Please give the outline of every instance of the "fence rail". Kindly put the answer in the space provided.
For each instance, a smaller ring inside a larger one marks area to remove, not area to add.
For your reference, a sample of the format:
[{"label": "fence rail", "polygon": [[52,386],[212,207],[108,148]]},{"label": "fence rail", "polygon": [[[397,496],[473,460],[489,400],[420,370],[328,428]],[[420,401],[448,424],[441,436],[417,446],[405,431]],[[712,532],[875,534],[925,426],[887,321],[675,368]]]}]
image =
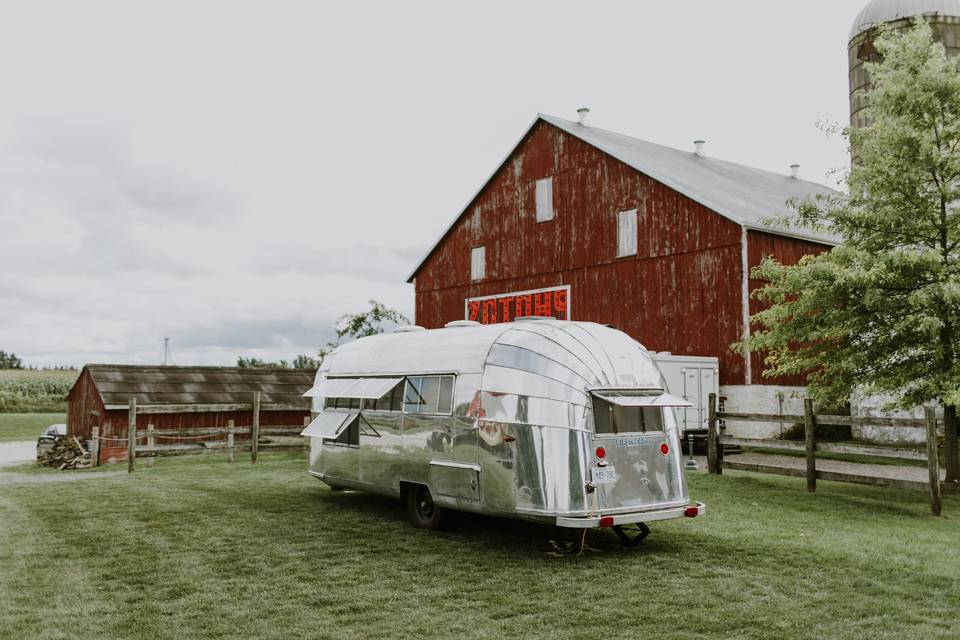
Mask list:
[{"label": "fence rail", "polygon": [[[93,428],[91,444],[91,456],[95,467],[100,465],[101,441],[126,442],[128,473],[134,473],[137,458],[145,458],[148,465],[152,465],[155,458],[186,455],[227,454],[230,462],[235,462],[237,452],[250,452],[251,463],[256,463],[259,451],[302,450],[308,453],[308,444],[304,443],[260,443],[261,436],[283,436],[298,437],[310,420],[306,416],[302,425],[277,425],[266,427],[260,427],[260,415],[262,410],[289,410],[295,408],[284,405],[260,405],[260,392],[253,392],[253,402],[247,403],[188,405],[138,406],[135,397],[130,397],[128,405],[117,405],[113,408],[125,408],[129,411],[127,433],[122,439],[100,436],[98,427]],[[235,426],[233,418],[227,421],[228,427],[194,427],[168,430],[164,429],[159,430],[149,423],[146,429],[137,429],[137,415],[200,412],[223,412],[252,411],[252,426]],[[166,439],[191,440],[195,445],[183,442],[165,445],[157,441]],[[238,445],[234,438],[239,435],[249,437],[249,441]],[[146,441],[144,445],[139,444],[142,439]]]},{"label": "fence rail", "polygon": [[[721,474],[724,466],[735,469],[806,478],[808,491],[815,492],[817,479],[928,491],[930,497],[931,511],[936,517],[942,514],[942,490],[954,488],[940,482],[937,443],[937,421],[932,408],[925,408],[925,419],[863,417],[816,414],[811,398],[804,400],[804,415],[789,415],[729,412],[718,412],[716,394],[710,394],[708,412],[708,468],[711,473]],[[928,470],[928,482],[817,470],[816,465],[816,451],[926,461]],[[926,451],[908,448],[820,442],[816,442],[816,427],[818,425],[836,425],[921,428],[925,430]],[[730,420],[752,422],[802,422],[804,426],[804,442],[730,437],[719,434],[720,420]],[[753,448],[804,451],[806,460],[805,468],[799,468],[724,460],[723,445],[734,445]]]}]

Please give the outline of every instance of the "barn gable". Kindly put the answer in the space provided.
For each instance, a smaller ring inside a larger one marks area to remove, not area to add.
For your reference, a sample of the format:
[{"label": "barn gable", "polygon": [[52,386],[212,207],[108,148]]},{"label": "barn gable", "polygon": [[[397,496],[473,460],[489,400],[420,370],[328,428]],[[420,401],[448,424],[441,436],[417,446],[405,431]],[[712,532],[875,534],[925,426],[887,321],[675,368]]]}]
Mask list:
[{"label": "barn gable", "polygon": [[476,201],[508,166],[510,161],[541,122],[546,123],[584,142],[710,210],[745,228],[827,245],[839,244],[836,237],[806,229],[769,226],[768,220],[789,213],[787,201],[837,193],[831,189],[820,184],[735,163],[695,154],[545,114],[539,114],[492,176],[444,232],[408,277],[407,281],[412,282],[439,246],[469,212]]}]

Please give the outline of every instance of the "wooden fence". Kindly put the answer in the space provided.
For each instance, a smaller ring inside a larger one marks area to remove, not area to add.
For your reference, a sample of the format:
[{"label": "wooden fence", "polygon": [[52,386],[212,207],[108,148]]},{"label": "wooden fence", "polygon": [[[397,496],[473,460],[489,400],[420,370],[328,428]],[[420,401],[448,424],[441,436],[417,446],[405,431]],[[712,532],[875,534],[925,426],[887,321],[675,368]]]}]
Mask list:
[{"label": "wooden fence", "polygon": [[[708,468],[711,473],[721,474],[724,466],[734,469],[801,477],[805,477],[808,491],[815,492],[817,479],[928,491],[933,515],[940,516],[942,512],[942,490],[954,488],[940,482],[937,436],[937,422],[933,408],[925,408],[925,419],[844,416],[815,414],[812,399],[804,399],[804,415],[757,414],[718,411],[716,394],[710,394],[708,412]],[[888,458],[926,460],[928,470],[928,482],[820,470],[816,469],[816,451]],[[925,430],[926,450],[841,443],[817,442],[815,432],[817,423],[833,425],[916,428]],[[757,422],[795,422],[804,424],[804,442],[767,439],[740,438],[720,435],[719,424],[722,420]],[[724,460],[723,445],[738,446],[761,449],[774,449],[804,451],[806,459],[805,469],[771,466]]]},{"label": "wooden fence", "polygon": [[[254,392],[252,402],[248,404],[160,405],[137,406],[136,397],[131,397],[128,404],[127,453],[128,473],[134,473],[137,458],[145,458],[151,467],[155,458],[173,456],[227,453],[230,462],[235,462],[237,453],[249,451],[251,463],[256,463],[260,451],[302,450],[309,454],[309,445],[304,438],[304,443],[259,443],[262,436],[300,437],[301,432],[311,421],[306,416],[302,425],[260,427],[260,392]],[[148,424],[146,430],[137,430],[137,415],[173,413],[232,411],[252,411],[252,425],[248,427],[236,427],[233,420],[228,420],[228,427],[206,427],[156,430],[152,424]],[[94,427],[91,440],[91,457],[94,466],[100,466],[100,441],[117,439],[100,437],[99,427]],[[157,441],[164,439],[195,440],[199,446],[193,446],[184,443],[162,446]],[[249,443],[237,445],[235,438],[249,435]],[[146,440],[146,445],[139,445],[137,440]],[[210,440],[219,436],[224,439]]]}]

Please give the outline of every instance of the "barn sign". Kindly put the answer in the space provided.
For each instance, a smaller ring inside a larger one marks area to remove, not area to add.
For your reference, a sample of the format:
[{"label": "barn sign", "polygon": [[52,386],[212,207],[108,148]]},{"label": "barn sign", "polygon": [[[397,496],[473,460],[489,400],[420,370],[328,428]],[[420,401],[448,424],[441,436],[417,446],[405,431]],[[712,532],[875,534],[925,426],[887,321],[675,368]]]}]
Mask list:
[{"label": "barn sign", "polygon": [[562,286],[465,299],[465,319],[487,324],[511,321],[519,317],[532,316],[551,317],[564,320],[570,320],[570,285]]}]

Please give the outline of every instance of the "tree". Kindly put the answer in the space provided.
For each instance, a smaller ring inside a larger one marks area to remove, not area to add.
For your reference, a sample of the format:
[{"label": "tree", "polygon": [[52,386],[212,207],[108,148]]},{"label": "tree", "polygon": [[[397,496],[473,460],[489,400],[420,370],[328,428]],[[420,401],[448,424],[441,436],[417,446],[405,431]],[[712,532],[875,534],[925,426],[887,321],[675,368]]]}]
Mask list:
[{"label": "tree", "polygon": [[890,394],[897,399],[889,405],[907,408],[936,400],[944,407],[947,481],[960,482],[960,460],[957,445],[957,407],[960,402],[960,217],[960,73],[921,19],[910,30],[899,32],[884,30],[874,44],[881,60],[867,65],[874,87],[868,95],[870,126],[845,130],[855,162],[847,175],[848,193],[796,203],[791,223],[841,236],[843,244],[822,255],[805,257],[796,266],[785,266],[767,258],[754,270],[753,277],[767,281],[754,295],[768,306],[752,317],[753,335],[734,348],[766,351],[764,377],[805,374],[811,396],[821,401],[846,400],[855,387],[867,393]]},{"label": "tree", "polygon": [[0,351],[0,369],[22,369],[23,365],[22,360],[13,353],[7,353],[3,351]]},{"label": "tree", "polygon": [[274,362],[266,361],[256,358],[250,358],[238,357],[236,366],[240,368],[282,368],[305,369],[318,369],[321,361],[308,355],[300,354],[295,357],[292,361],[281,360]]},{"label": "tree", "polygon": [[321,348],[318,355],[321,360],[341,343],[345,339],[354,339],[383,333],[388,327],[409,324],[409,320],[400,312],[389,308],[375,300],[370,300],[369,303],[371,307],[368,311],[342,315],[335,325],[336,340]]},{"label": "tree", "polygon": [[354,339],[382,333],[391,326],[397,326],[401,324],[409,324],[409,320],[401,313],[388,307],[372,299],[369,303],[372,307],[368,311],[344,315],[339,318],[335,326],[336,340],[321,348],[316,358],[302,354],[296,356],[292,362],[281,360],[277,362],[270,362],[255,358],[238,357],[236,366],[240,368],[288,368],[319,369],[322,359],[346,339]]},{"label": "tree", "polygon": [[320,359],[309,356],[308,355],[300,354],[292,361],[291,366],[292,368],[303,369],[318,369],[320,365]]}]

